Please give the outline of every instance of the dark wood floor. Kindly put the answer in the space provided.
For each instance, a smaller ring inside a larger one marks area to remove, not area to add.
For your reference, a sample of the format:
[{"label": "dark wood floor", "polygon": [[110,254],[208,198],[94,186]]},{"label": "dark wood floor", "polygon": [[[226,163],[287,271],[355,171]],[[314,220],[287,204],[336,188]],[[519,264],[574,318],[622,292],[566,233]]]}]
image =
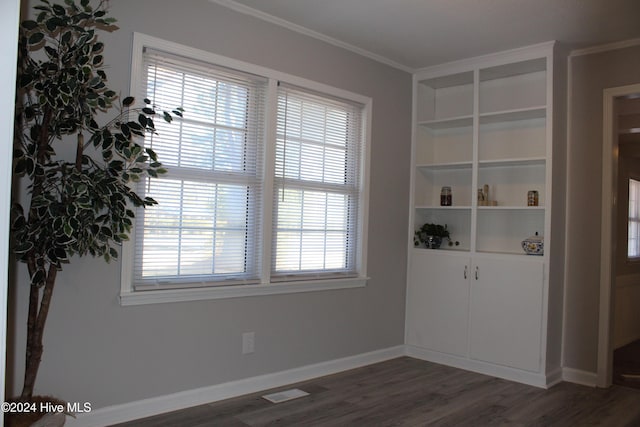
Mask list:
[{"label": "dark wood floor", "polygon": [[271,403],[261,398],[266,392],[258,393],[122,424],[117,427],[180,427],[315,426],[526,426],[640,426],[640,390],[615,385],[607,389],[598,389],[567,383],[562,383],[547,390],[537,388],[406,357],[402,357],[385,362],[268,391],[270,392],[296,388],[309,392],[309,396],[278,404]]},{"label": "dark wood floor", "polygon": [[640,389],[640,339],[629,344],[614,351],[613,364],[613,382],[616,384]]}]

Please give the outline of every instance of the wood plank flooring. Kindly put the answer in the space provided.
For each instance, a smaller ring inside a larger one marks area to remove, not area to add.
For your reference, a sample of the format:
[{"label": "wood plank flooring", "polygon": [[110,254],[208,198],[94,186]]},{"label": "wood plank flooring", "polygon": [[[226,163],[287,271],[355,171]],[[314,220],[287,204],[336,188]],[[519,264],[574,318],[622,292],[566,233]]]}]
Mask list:
[{"label": "wood plank flooring", "polygon": [[[615,385],[607,389],[597,389],[564,382],[546,390],[402,356],[396,359],[284,387],[121,424],[116,427],[232,427],[285,426],[323,427],[346,426],[560,426],[640,426],[640,390]],[[270,403],[260,397],[265,394],[297,387],[307,392],[309,396],[277,404]]]},{"label": "wood plank flooring", "polygon": [[624,386],[640,389],[640,339],[629,344],[614,351],[613,362],[613,383]]}]

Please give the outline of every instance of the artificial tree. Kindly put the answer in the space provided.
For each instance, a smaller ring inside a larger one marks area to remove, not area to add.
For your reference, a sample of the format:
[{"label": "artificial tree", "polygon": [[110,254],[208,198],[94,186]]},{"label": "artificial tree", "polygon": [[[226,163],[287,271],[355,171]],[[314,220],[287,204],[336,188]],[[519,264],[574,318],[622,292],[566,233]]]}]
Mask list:
[{"label": "artificial tree", "polygon": [[[25,20],[20,24],[14,154],[14,176],[28,180],[27,200],[20,203],[19,194],[14,195],[11,227],[12,249],[18,260],[26,264],[30,280],[24,385],[20,398],[27,399],[32,396],[43,351],[43,336],[58,271],[74,256],[92,255],[102,257],[107,261],[118,257],[116,247],[130,235],[135,207],[147,207],[156,203],[152,198],[138,196],[130,184],[146,176],[155,177],[165,172],[155,153],[141,144],[145,135],[155,131],[153,118],[157,115],[170,122],[174,115],[181,116],[182,109],[159,113],[146,98],[143,106],[134,108],[134,98],[127,97],[118,102],[118,94],[106,86],[107,77],[103,68],[103,43],[97,38],[97,30],[116,31],[115,18],[108,17],[105,0],[91,6],[91,0],[65,0],[63,5],[42,0],[35,7],[35,19]],[[114,111],[114,118],[107,114]]]}]

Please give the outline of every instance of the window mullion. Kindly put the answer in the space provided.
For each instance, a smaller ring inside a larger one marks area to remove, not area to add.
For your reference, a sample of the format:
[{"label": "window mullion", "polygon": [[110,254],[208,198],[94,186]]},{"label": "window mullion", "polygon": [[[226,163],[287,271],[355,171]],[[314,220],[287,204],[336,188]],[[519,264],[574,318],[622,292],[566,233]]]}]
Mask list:
[{"label": "window mullion", "polygon": [[270,283],[271,270],[274,263],[272,259],[273,254],[272,242],[274,241],[273,230],[273,223],[275,188],[274,184],[276,156],[277,124],[278,101],[277,86],[277,80],[273,79],[269,79],[267,86],[265,120],[265,137],[264,152],[263,183],[262,210],[261,243],[262,257],[260,277],[261,283],[266,284]]}]

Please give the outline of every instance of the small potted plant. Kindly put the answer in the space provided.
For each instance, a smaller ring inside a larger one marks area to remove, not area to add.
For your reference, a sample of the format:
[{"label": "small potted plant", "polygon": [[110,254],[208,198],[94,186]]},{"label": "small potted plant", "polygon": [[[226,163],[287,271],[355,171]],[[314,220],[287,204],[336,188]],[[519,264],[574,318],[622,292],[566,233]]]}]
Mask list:
[{"label": "small potted plant", "polygon": [[[417,247],[423,246],[432,249],[436,249],[441,246],[443,239],[447,239],[449,246],[455,244],[451,241],[449,232],[446,223],[444,226],[439,224],[425,223],[414,233],[414,245]],[[457,245],[460,243],[456,242],[454,243]]]}]

